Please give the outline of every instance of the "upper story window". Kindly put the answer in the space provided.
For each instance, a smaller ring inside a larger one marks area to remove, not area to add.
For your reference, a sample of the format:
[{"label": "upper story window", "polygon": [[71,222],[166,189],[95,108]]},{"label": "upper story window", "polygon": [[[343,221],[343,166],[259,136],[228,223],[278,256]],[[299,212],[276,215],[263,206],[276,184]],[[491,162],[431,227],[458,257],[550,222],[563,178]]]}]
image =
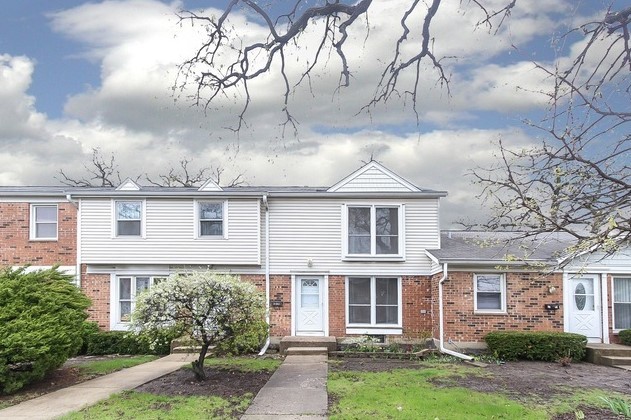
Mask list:
[{"label": "upper story window", "polygon": [[402,256],[401,237],[401,206],[393,206],[367,205],[365,206],[347,206],[347,255],[352,256]]},{"label": "upper story window", "polygon": [[115,205],[116,229],[116,236],[141,236],[142,228],[142,201],[116,201]]},{"label": "upper story window", "polygon": [[225,202],[219,201],[196,201],[197,238],[222,238],[226,237],[225,226],[226,219],[225,210]]},{"label": "upper story window", "polygon": [[57,240],[58,236],[58,206],[48,204],[44,205],[34,204],[31,208],[30,239],[33,240]]},{"label": "upper story window", "polygon": [[474,274],[474,308],[476,312],[502,313],[506,312],[506,284],[504,274]]}]

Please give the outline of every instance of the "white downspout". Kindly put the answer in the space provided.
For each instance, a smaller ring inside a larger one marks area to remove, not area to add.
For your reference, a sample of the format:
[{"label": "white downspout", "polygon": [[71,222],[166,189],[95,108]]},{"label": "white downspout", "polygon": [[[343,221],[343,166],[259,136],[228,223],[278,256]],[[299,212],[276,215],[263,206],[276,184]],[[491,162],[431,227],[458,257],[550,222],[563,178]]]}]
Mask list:
[{"label": "white downspout", "polygon": [[443,274],[439,282],[439,348],[440,352],[454,356],[462,359],[470,361],[474,360],[474,358],[458,352],[444,348],[444,343],[444,329],[443,322],[444,324],[443,307],[443,282],[447,279],[448,273],[448,264],[444,262],[443,267]]},{"label": "white downspout", "polygon": [[268,196],[265,194],[262,199],[265,210],[265,281],[266,305],[266,322],[268,325],[268,336],[264,345],[261,349],[258,355],[261,356],[265,354],[270,344],[270,280],[270,270],[269,265],[270,259],[269,242],[270,244],[269,235],[269,213]]},{"label": "white downspout", "polygon": [[80,223],[80,203],[72,198],[71,194],[66,194],[66,200],[76,208],[76,241],[75,260],[76,272],[75,276],[76,280],[76,286],[81,290],[81,273],[80,250],[80,240],[81,236]]}]

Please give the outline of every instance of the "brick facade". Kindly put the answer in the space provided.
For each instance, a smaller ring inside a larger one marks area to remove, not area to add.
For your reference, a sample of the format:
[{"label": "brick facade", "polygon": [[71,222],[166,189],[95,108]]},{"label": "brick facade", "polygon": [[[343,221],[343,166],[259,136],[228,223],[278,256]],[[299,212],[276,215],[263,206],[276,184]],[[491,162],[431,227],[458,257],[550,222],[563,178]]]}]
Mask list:
[{"label": "brick facade", "polygon": [[110,330],[110,274],[86,274],[86,265],[81,265],[81,289],[86,296],[91,299],[92,304],[88,310],[89,316],[88,320],[96,322],[102,330]]},{"label": "brick facade", "polygon": [[[444,283],[443,298],[445,323],[444,324],[444,340],[451,339],[456,342],[480,342],[488,332],[510,330],[533,331],[563,331],[563,309],[555,311],[548,311],[543,308],[545,303],[562,303],[563,297],[563,283],[561,274],[543,275],[536,273],[506,273],[506,314],[482,314],[474,312],[474,295],[473,272],[451,272]],[[553,294],[549,292],[549,286],[554,286],[556,290]],[[438,319],[438,305],[436,300],[435,307],[435,314]],[[434,288],[437,297],[437,280]]]},{"label": "brick facade", "polygon": [[0,203],[0,264],[10,266],[30,264],[36,266],[48,266],[57,264],[67,266],[76,264],[77,211],[72,203],[58,203],[58,240],[30,240],[30,216],[31,204],[24,202],[12,202],[10,203]]}]

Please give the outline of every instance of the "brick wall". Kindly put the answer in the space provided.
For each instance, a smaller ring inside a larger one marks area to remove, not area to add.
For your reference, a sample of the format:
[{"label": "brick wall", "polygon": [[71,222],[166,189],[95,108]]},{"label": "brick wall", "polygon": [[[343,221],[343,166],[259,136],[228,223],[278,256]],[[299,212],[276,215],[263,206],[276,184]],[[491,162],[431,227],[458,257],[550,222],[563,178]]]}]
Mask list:
[{"label": "brick wall", "polygon": [[58,203],[58,241],[29,241],[30,223],[30,203],[0,203],[0,264],[9,266],[29,264],[34,265],[76,265],[76,208],[70,203]]},{"label": "brick wall", "polygon": [[86,264],[81,265],[81,288],[84,294],[91,299],[92,304],[88,310],[89,316],[88,320],[97,322],[101,329],[106,330],[110,329],[110,274],[86,274]]},{"label": "brick wall", "polygon": [[328,308],[329,314],[329,335],[337,337],[342,337],[346,335],[345,331],[346,325],[345,280],[345,276],[329,276],[328,292],[329,298]]},{"label": "brick wall", "polygon": [[270,332],[271,336],[286,336],[291,335],[291,276],[274,275],[270,277],[270,301],[282,301],[282,306],[278,308],[270,307]]},{"label": "brick wall", "polygon": [[[556,274],[545,276],[538,273],[506,273],[506,292],[507,314],[474,314],[473,287],[473,272],[451,272],[444,284],[443,297],[445,324],[444,338],[462,342],[483,341],[483,337],[490,331],[514,330],[529,331],[563,331],[563,309],[555,311],[548,311],[544,310],[544,304],[556,302],[562,304],[562,274]],[[548,286],[554,286],[556,290],[555,294],[549,294]],[[435,317],[438,318],[438,303],[435,299]]]}]

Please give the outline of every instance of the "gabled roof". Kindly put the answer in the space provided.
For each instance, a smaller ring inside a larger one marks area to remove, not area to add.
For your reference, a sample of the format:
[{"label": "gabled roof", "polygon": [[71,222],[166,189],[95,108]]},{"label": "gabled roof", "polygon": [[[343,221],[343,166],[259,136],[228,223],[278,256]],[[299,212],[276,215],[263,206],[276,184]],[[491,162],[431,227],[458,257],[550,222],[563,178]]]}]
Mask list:
[{"label": "gabled roof", "polygon": [[388,192],[419,192],[422,190],[375,161],[370,162],[349,175],[328,189],[328,192],[365,192],[369,191]]},{"label": "gabled roof", "polygon": [[199,190],[197,191],[223,191],[223,190],[216,182],[211,179],[209,179],[197,189]]},{"label": "gabled roof", "polygon": [[141,187],[135,182],[131,179],[127,177],[116,189],[116,191],[140,191]]},{"label": "gabled roof", "polygon": [[574,243],[574,239],[570,235],[559,233],[540,234],[524,238],[524,232],[455,231],[442,231],[441,236],[441,248],[426,251],[431,258],[440,263],[493,265],[492,264],[505,265],[531,263],[556,263],[563,254],[564,250]]}]

